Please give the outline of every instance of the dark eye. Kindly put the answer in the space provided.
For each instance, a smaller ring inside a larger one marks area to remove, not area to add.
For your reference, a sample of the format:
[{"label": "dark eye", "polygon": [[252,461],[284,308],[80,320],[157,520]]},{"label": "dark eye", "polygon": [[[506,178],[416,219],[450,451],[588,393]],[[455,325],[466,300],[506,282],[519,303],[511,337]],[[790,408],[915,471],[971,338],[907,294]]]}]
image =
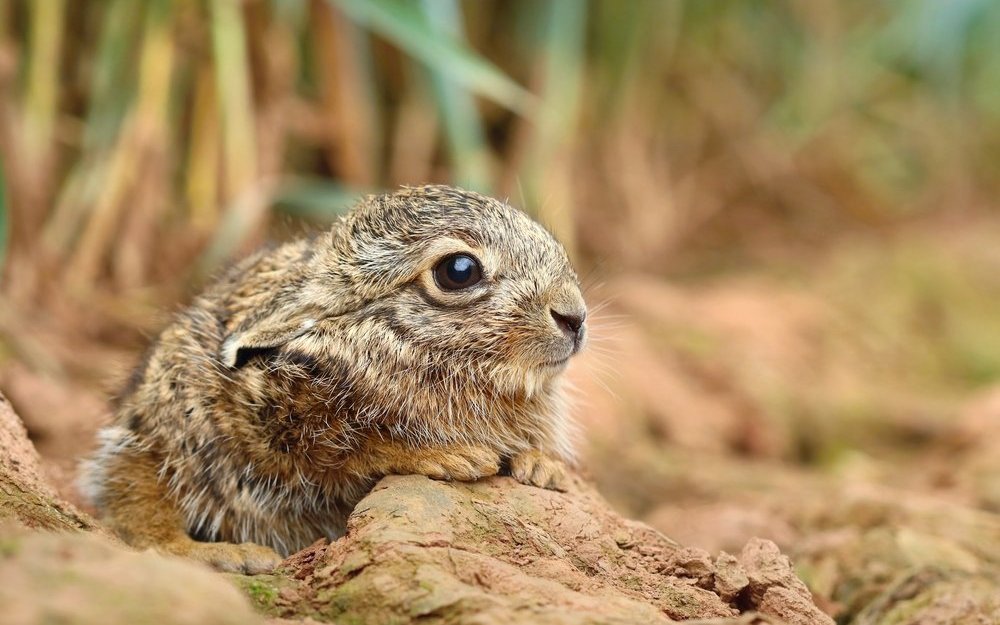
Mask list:
[{"label": "dark eye", "polygon": [[438,263],[434,270],[434,274],[437,284],[444,290],[458,290],[468,288],[482,281],[482,272],[478,261],[472,256],[460,253],[448,256]]}]

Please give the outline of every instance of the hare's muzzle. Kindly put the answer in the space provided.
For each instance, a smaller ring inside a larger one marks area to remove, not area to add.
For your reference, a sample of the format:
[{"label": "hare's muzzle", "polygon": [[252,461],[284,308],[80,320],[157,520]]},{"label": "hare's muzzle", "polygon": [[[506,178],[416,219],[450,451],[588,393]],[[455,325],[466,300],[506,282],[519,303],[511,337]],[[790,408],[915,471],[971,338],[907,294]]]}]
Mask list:
[{"label": "hare's muzzle", "polygon": [[578,287],[573,284],[560,289],[553,298],[548,308],[549,313],[555,325],[568,342],[569,352],[566,357],[576,354],[583,346],[586,336],[586,325],[587,311],[585,303]]}]

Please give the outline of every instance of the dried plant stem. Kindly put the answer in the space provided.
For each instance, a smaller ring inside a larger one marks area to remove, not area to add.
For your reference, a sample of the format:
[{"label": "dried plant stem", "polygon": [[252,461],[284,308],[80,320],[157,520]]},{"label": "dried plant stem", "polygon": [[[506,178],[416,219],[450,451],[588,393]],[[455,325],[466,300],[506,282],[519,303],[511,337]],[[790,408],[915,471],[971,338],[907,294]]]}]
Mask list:
[{"label": "dried plant stem", "polygon": [[211,20],[211,33],[214,57],[214,64],[223,140],[224,183],[223,196],[226,201],[231,201],[249,189],[257,174],[255,129],[253,121],[253,102],[249,82],[250,74],[246,46],[246,33],[241,9],[242,3],[235,0],[218,0],[208,3]]},{"label": "dried plant stem", "polygon": [[198,67],[191,116],[191,139],[189,147],[185,189],[191,222],[195,229],[206,232],[211,230],[218,220],[219,182],[221,143],[217,97],[214,76],[215,72],[211,65],[206,63]]},{"label": "dried plant stem", "polygon": [[313,0],[310,5],[313,17],[312,26],[314,30],[315,54],[324,70],[317,77],[321,91],[321,112],[328,143],[326,154],[330,169],[336,172],[347,182],[364,187],[371,187],[376,183],[375,160],[378,127],[375,114],[378,107],[374,101],[370,61],[367,57],[364,36],[336,7],[323,0]]},{"label": "dried plant stem", "polygon": [[[135,108],[123,127],[120,141],[115,147],[104,187],[99,194],[67,271],[67,283],[74,292],[85,292],[92,288],[111,249],[115,235],[121,227],[122,215],[131,193],[135,193],[136,182],[146,176],[153,175],[150,171],[157,159],[153,156],[165,142],[171,78],[174,60],[172,37],[172,22],[168,2],[158,0],[149,5],[146,16],[145,35],[140,55],[139,92]],[[139,211],[139,215],[147,219],[155,219],[155,214],[148,211]],[[136,252],[126,256],[132,262],[136,262]],[[147,197],[147,201],[156,199]]]}]

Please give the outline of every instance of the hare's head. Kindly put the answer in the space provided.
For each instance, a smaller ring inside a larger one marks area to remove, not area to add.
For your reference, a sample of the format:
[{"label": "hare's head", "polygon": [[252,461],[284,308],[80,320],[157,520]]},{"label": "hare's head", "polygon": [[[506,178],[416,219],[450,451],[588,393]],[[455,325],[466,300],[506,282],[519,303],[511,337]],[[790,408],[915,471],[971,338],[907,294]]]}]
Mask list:
[{"label": "hare's head", "polygon": [[302,262],[308,265],[306,281],[281,285],[276,298],[284,303],[255,317],[227,337],[221,346],[221,360],[228,366],[238,366],[255,353],[275,347],[307,333],[323,318],[338,318],[350,324],[356,357],[390,359],[378,364],[384,369],[416,372],[422,376],[459,383],[490,383],[501,392],[532,395],[557,377],[585,341],[586,308],[576,276],[561,245],[545,229],[524,214],[495,199],[445,186],[425,186],[365,199],[334,228],[329,238],[320,240]]},{"label": "hare's head", "polygon": [[357,207],[335,232],[333,243],[341,279],[360,305],[359,311],[389,328],[399,342],[399,350],[410,350],[429,357],[444,369],[462,368],[491,375],[497,384],[512,390],[529,390],[557,375],[585,341],[586,308],[575,273],[562,246],[541,225],[507,204],[479,194],[443,186],[426,186],[370,198]]}]

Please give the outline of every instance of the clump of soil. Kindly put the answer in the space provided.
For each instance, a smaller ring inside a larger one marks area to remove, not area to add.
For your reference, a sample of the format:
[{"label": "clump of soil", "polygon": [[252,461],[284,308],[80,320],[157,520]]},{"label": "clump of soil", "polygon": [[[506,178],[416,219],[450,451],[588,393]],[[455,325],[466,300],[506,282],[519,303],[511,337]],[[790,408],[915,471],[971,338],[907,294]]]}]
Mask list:
[{"label": "clump of soil", "polygon": [[494,478],[470,484],[436,482],[421,476],[386,477],[355,509],[346,537],[328,545],[319,545],[290,559],[282,574],[296,581],[293,586],[277,580],[269,611],[288,617],[305,612],[332,622],[381,623],[387,622],[570,623],[668,623],[672,620],[733,618],[752,610],[793,623],[824,625],[834,622],[813,604],[810,593],[793,572],[789,560],[768,540],[751,541],[738,557],[685,548],[645,525],[620,518],[594,491],[578,480],[570,493],[564,494],[520,485],[508,478]]},{"label": "clump of soil", "polygon": [[200,565],[175,558],[164,557],[152,552],[136,553],[93,533],[52,533],[0,527],[0,602],[3,622],[12,624],[57,623],[88,625],[131,625],[136,623],[217,624],[256,624],[262,621],[239,591],[220,575]]},{"label": "clump of soil", "polygon": [[70,504],[60,499],[42,476],[39,457],[28,437],[24,426],[6,398],[0,393],[0,520],[11,519],[26,527],[52,530],[71,529],[96,530],[97,526],[93,520]]}]

